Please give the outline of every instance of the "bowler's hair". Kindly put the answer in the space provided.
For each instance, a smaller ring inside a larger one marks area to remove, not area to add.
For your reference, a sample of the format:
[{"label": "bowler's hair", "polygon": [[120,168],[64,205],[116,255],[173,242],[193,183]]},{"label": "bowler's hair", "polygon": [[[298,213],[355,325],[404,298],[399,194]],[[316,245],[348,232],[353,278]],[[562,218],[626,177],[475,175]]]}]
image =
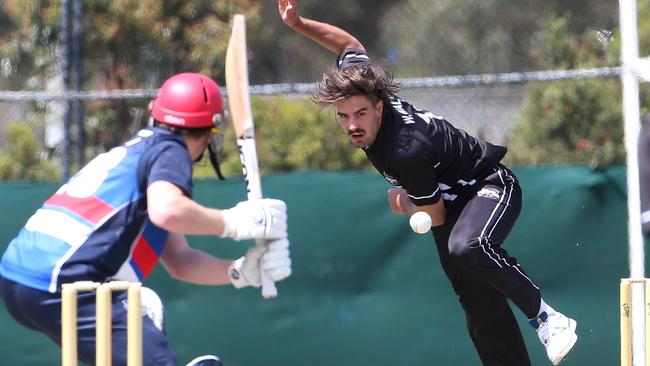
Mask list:
[{"label": "bowler's hair", "polygon": [[317,103],[324,105],[332,105],[339,101],[353,96],[362,95],[368,96],[374,104],[380,100],[388,100],[389,94],[396,93],[399,89],[399,85],[393,81],[392,75],[380,67],[373,66],[371,67],[349,67],[342,70],[334,69],[324,74],[320,81],[317,82],[316,88],[311,98]]}]

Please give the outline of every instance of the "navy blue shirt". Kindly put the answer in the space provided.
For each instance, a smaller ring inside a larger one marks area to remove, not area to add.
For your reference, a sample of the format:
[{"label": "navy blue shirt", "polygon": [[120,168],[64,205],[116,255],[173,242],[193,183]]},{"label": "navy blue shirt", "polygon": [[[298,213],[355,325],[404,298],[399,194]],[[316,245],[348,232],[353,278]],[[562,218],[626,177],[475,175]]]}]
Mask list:
[{"label": "navy blue shirt", "polygon": [[96,157],[66,183],[38,209],[15,238],[9,244],[0,263],[0,276],[29,287],[54,293],[60,290],[60,284],[81,280],[104,281],[110,279],[140,281],[151,273],[166,244],[168,233],[149,221],[146,202],[146,187],[156,181],[167,181],[177,186],[190,198],[192,193],[192,159],[183,140],[180,136],[159,128],[149,128],[139,131],[137,135],[126,143]]}]

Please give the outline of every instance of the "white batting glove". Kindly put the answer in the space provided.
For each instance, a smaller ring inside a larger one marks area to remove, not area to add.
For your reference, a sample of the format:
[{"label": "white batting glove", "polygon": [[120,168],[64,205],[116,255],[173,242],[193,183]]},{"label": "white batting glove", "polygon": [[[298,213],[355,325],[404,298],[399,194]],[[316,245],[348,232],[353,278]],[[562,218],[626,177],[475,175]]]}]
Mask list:
[{"label": "white batting glove", "polygon": [[278,239],[287,237],[287,224],[286,205],[283,201],[275,199],[259,199],[240,202],[233,208],[221,210],[224,222],[224,227],[221,237],[228,237],[238,241],[249,239]]},{"label": "white batting glove", "polygon": [[234,261],[229,267],[228,274],[230,280],[234,287],[239,288],[248,286],[261,287],[261,276],[260,271],[265,271],[274,282],[280,281],[290,276],[292,271],[289,247],[289,241],[285,239],[270,241],[267,245],[256,245],[251,247],[244,256]]},{"label": "white batting glove", "polygon": [[290,252],[289,248],[290,244],[288,239],[281,239],[277,240],[271,241],[265,246],[269,247],[262,257],[260,266],[263,271],[268,274],[271,279],[275,282],[283,280],[290,276],[292,272],[291,263]]}]

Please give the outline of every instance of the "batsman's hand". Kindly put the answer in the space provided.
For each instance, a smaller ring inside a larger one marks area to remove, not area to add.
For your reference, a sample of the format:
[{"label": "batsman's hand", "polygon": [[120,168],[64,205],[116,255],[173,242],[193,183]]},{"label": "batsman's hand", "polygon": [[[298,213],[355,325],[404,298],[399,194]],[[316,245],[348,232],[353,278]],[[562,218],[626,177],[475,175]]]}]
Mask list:
[{"label": "batsman's hand", "polygon": [[261,287],[261,271],[265,271],[274,282],[283,280],[290,276],[292,272],[288,238],[270,241],[267,245],[255,245],[248,249],[246,254],[233,262],[229,267],[228,274],[230,280],[234,287],[239,288],[248,286]]},{"label": "batsman's hand", "polygon": [[221,237],[228,237],[238,241],[250,239],[279,239],[287,237],[287,222],[286,205],[283,201],[275,199],[257,199],[240,202],[235,207],[221,211],[224,223],[224,227]]}]

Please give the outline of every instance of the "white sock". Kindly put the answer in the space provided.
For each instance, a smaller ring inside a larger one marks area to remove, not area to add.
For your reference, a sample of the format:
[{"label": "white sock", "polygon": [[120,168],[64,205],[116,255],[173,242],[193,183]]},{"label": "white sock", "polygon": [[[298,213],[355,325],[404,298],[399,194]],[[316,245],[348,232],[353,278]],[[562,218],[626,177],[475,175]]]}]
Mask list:
[{"label": "white sock", "polygon": [[539,317],[542,312],[546,312],[548,316],[556,312],[555,311],[555,310],[547,304],[545,303],[543,299],[541,299],[540,304],[540,309],[537,315]]},{"label": "white sock", "polygon": [[[541,299],[540,304],[540,308],[538,313],[534,318],[530,319],[529,318],[529,323],[536,329],[538,329],[541,324],[547,320],[549,315],[555,313],[555,310],[547,304],[545,303],[543,299]],[[543,316],[541,315],[544,314]]]}]

